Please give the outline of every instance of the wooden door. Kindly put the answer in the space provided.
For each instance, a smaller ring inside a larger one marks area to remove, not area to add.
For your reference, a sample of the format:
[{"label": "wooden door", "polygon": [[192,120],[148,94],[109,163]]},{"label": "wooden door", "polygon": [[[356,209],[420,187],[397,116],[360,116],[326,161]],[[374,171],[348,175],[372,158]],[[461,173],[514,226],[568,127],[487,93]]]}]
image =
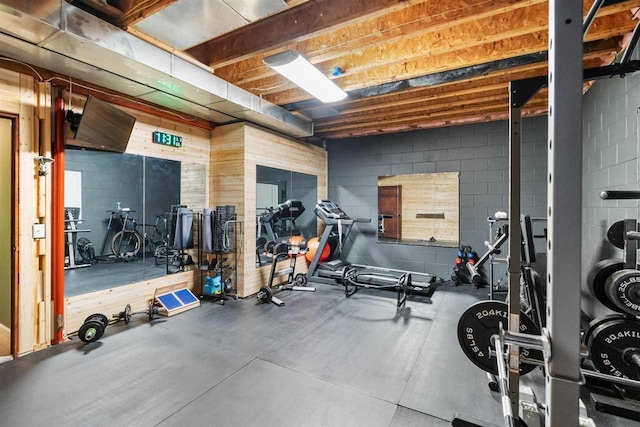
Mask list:
[{"label": "wooden door", "polygon": [[401,184],[396,186],[378,186],[378,215],[384,217],[384,233],[381,237],[401,240],[402,236],[402,188]]}]

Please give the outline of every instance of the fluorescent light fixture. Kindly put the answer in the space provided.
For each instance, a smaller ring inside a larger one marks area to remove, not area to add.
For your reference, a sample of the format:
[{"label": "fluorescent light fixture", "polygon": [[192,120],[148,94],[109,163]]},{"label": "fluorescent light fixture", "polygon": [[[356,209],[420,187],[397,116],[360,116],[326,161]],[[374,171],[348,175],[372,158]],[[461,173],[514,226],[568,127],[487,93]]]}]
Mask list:
[{"label": "fluorescent light fixture", "polygon": [[326,103],[335,102],[346,98],[347,94],[303,57],[294,51],[289,50],[263,59],[264,63],[321,101]]}]

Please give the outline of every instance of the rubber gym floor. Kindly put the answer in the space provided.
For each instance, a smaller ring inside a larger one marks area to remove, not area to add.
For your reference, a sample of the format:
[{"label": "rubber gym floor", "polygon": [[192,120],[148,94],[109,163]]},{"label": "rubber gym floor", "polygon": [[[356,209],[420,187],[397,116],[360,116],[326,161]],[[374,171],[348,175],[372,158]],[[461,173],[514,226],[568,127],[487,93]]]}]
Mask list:
[{"label": "rubber gym floor", "polygon": [[[395,310],[395,294],[363,290],[347,300],[341,288],[319,284],[317,292],[283,292],[278,295],[287,302],[284,308],[259,303],[253,298],[228,302],[224,306],[204,300],[201,307],[171,318],[161,317],[150,323],[141,315],[128,324],[109,325],[101,341],[85,345],[77,339],[0,365],[0,426],[97,426],[106,425],[159,426],[447,426],[456,412],[501,425],[502,419],[498,394],[489,392],[484,373],[469,362],[459,348],[456,333],[458,317],[470,304],[485,297],[487,289],[478,291],[466,286],[457,288],[444,284],[435,293],[430,301],[409,301],[403,310]],[[622,426],[634,423],[614,418],[600,421],[596,414],[598,425]],[[537,371],[526,378],[537,388],[544,377]]]}]

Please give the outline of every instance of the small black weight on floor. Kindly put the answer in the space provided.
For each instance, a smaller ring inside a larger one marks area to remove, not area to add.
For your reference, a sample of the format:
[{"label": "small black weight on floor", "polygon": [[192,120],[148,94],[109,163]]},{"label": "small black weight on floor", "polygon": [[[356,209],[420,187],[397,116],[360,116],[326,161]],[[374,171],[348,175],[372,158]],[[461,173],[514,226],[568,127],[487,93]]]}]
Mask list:
[{"label": "small black weight on floor", "polygon": [[127,304],[124,310],[116,315],[115,313],[113,317],[120,321],[120,319],[124,320],[125,324],[129,324],[132,316],[132,312],[131,305]]},{"label": "small black weight on floor", "polygon": [[231,278],[227,278],[224,282],[224,291],[226,294],[231,293],[233,289],[232,286],[232,280]]},{"label": "small black weight on floor", "polygon": [[616,247],[620,249],[624,249],[624,242],[625,224],[624,220],[616,222],[609,227],[607,233],[607,238],[610,243]]},{"label": "small black weight on floor", "polygon": [[[499,333],[500,322],[506,330],[508,323],[508,304],[501,301],[490,300],[476,303],[469,307],[459,319],[457,330],[459,343],[462,349],[469,360],[484,371],[497,375],[497,364],[495,355],[490,351],[494,349],[491,337]],[[541,332],[530,318],[521,312],[520,317],[520,333],[537,335]],[[542,360],[542,355],[540,351],[521,348],[520,352],[521,356],[533,359]],[[520,367],[521,375],[525,375],[534,369],[535,365],[521,363]]]},{"label": "small black weight on floor", "polygon": [[588,348],[590,357],[597,370],[602,373],[625,378],[640,380],[640,321],[619,316],[618,318],[599,323],[589,335]]},{"label": "small black weight on floor", "polygon": [[272,290],[268,287],[266,286],[262,286],[257,294],[257,299],[264,303],[270,303],[272,299],[273,295],[273,294]]},{"label": "small black weight on floor", "polygon": [[157,309],[154,304],[154,301],[150,301],[149,306],[148,304],[148,309],[147,313],[149,321],[153,321],[154,319],[154,317],[157,311]]},{"label": "small black weight on floor", "polygon": [[308,281],[306,274],[300,273],[298,273],[295,277],[295,284],[298,286],[306,286]]},{"label": "small black weight on floor", "polygon": [[93,342],[99,340],[103,334],[108,324],[108,318],[102,314],[93,314],[87,318],[81,327],[79,328],[78,335],[81,341],[86,342]]},{"label": "small black weight on floor", "polygon": [[620,312],[622,310],[608,298],[605,291],[607,279],[614,273],[623,269],[625,264],[622,261],[614,259],[606,259],[596,263],[591,269],[587,277],[587,284],[592,294],[604,305],[608,308],[614,311]]},{"label": "small black weight on floor", "polygon": [[633,269],[623,269],[612,274],[607,280],[605,286],[605,291],[608,298],[617,306],[620,311],[636,316],[640,316],[640,271]]}]

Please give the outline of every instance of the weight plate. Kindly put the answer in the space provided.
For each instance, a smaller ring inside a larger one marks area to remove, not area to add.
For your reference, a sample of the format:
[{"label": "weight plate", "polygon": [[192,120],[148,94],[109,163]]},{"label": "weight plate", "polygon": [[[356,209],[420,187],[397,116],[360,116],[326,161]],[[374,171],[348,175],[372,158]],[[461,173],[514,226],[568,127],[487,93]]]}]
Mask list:
[{"label": "weight plate", "polygon": [[605,291],[608,298],[611,301],[621,310],[626,313],[636,316],[640,316],[640,271],[632,269],[624,269],[614,273],[606,280],[605,287]]},{"label": "weight plate", "polygon": [[89,321],[84,323],[80,328],[78,332],[79,339],[85,342],[93,342],[99,340],[103,334],[105,329],[102,323],[98,321],[94,320]]},{"label": "weight plate", "polygon": [[590,335],[589,343],[587,343],[590,357],[594,365],[599,372],[619,377],[628,378],[636,380],[640,380],[640,364],[634,363],[631,356],[635,354],[640,355],[640,322],[634,319],[620,318],[601,323]]},{"label": "weight plate", "polygon": [[154,320],[154,303],[155,302],[151,301],[148,306],[148,318],[150,322]]},{"label": "weight plate", "polygon": [[584,336],[583,341],[586,345],[588,343],[591,335],[596,328],[603,323],[612,320],[620,319],[624,319],[624,316],[621,314],[610,314],[603,317],[597,318],[593,320],[589,323],[588,329],[586,331]]},{"label": "weight plate", "polygon": [[[495,356],[489,351],[494,348],[491,340],[492,336],[499,333],[499,325],[501,321],[504,329],[508,326],[508,304],[504,302],[491,300],[478,302],[469,307],[460,318],[457,329],[459,344],[469,360],[484,371],[497,375],[497,364]],[[540,331],[530,318],[521,312],[520,317],[520,333],[539,335]],[[542,360],[542,355],[540,351],[520,348],[520,354],[524,357]],[[521,375],[525,375],[534,369],[535,365],[521,363],[520,368]]]},{"label": "weight plate", "polygon": [[587,278],[587,283],[592,294],[604,305],[608,308],[614,311],[621,312],[621,309],[616,306],[613,301],[609,300],[605,291],[606,280],[614,273],[624,268],[624,263],[618,260],[612,259],[607,259],[597,262],[591,269]]},{"label": "weight plate", "polygon": [[620,249],[624,249],[624,241],[625,225],[624,220],[616,222],[610,226],[607,232],[607,238],[610,243],[616,247]]},{"label": "weight plate", "polygon": [[132,311],[131,306],[128,304],[127,304],[123,313],[123,319],[125,323],[125,324],[129,324],[131,319]]},{"label": "weight plate", "polygon": [[270,288],[266,286],[262,286],[259,291],[257,295],[257,297],[261,302],[266,303],[272,302],[271,301],[273,296],[273,292]]},{"label": "weight plate", "polygon": [[307,278],[306,274],[300,273],[295,276],[295,281],[297,285],[302,286],[306,286],[308,281]]},{"label": "weight plate", "polygon": [[103,329],[107,327],[109,320],[106,316],[100,313],[96,313],[89,316],[85,319],[84,323],[87,323],[91,321],[96,321],[102,324],[103,325]]}]

